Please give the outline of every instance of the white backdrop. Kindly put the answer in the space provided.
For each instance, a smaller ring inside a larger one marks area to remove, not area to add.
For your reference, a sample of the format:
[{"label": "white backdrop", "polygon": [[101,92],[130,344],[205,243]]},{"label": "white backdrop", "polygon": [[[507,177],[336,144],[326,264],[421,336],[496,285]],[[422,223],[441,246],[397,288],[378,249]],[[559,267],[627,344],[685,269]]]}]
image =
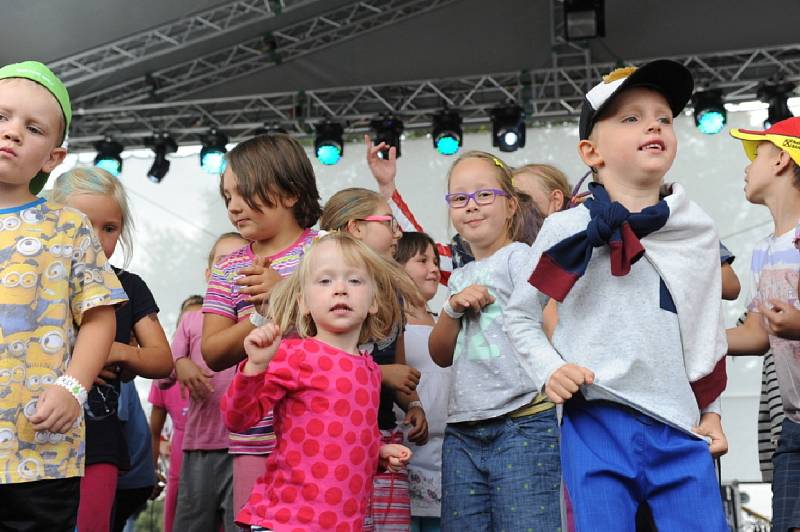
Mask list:
[{"label": "white backdrop", "polygon": [[[204,294],[203,271],[208,252],[217,235],[231,230],[218,189],[218,178],[201,172],[195,147],[184,147],[173,157],[171,170],[161,184],[153,184],[145,178],[152,159],[145,153],[128,154],[120,177],[128,190],[135,225],[133,257],[128,269],[142,276],[153,292],[161,308],[160,319],[169,333],[174,329],[179,303],[191,293]],[[749,289],[748,268],[752,243],[772,230],[769,212],[763,207],[748,204],[743,197],[743,170],[747,162],[739,142],[725,133],[706,137],[695,130],[691,116],[683,116],[676,123],[679,140],[678,158],[666,180],[684,184],[691,196],[716,219],[722,239],[737,257],[734,266],[744,287],[738,302],[726,303],[728,323],[732,325],[744,307]],[[744,481],[760,481],[756,447],[756,426],[761,360],[749,357],[730,361],[728,367],[730,382],[723,398],[723,422],[730,441],[730,452],[723,460],[723,478]],[[398,187],[423,226],[438,241],[450,237],[443,200],[445,175],[453,159],[436,154],[429,139],[421,138],[403,142],[398,174]],[[528,129],[526,147],[511,154],[495,153],[513,166],[533,162],[546,162],[560,167],[575,182],[585,170],[576,153],[577,129],[575,123]],[[375,188],[365,162],[363,144],[347,144],[341,161],[331,168],[320,165],[309,151],[323,201],[341,188],[352,186]],[[729,112],[729,126],[760,129],[766,111]],[[463,149],[492,150],[488,133],[466,135]],[[77,164],[89,164],[95,154],[70,155],[53,176]],[[122,266],[121,256],[114,255],[113,262]]]}]

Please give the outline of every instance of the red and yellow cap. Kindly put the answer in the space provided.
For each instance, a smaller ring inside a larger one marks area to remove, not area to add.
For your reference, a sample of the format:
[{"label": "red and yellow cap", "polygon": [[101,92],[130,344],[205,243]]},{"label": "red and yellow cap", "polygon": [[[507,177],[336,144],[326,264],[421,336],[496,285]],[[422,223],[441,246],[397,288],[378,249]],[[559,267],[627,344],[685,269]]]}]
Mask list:
[{"label": "red and yellow cap", "polygon": [[754,160],[756,156],[756,150],[759,143],[766,141],[770,142],[780,149],[788,153],[794,162],[800,166],[800,117],[793,117],[788,119],[781,121],[762,131],[741,129],[736,128],[729,130],[732,136],[741,140],[746,154],[750,160]]}]

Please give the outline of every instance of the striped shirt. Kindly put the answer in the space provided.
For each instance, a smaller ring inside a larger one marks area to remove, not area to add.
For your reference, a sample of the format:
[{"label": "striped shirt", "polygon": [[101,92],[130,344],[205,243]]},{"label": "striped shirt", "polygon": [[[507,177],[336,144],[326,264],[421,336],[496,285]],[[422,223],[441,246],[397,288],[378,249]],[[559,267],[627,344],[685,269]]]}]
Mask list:
[{"label": "striped shirt", "polygon": [[[256,257],[253,251],[251,243],[223,258],[212,269],[203,306],[203,312],[222,316],[238,322],[248,318],[255,309],[247,300],[248,295],[240,293],[235,282],[240,276],[238,272],[244,268],[252,266]],[[229,433],[229,454],[268,454],[273,450],[275,443],[272,412],[269,412],[252,427],[241,433]],[[297,240],[285,249],[269,257],[270,267],[283,277],[288,276],[296,270],[304,254],[305,250],[317,234],[315,230],[309,228],[304,230]]]}]

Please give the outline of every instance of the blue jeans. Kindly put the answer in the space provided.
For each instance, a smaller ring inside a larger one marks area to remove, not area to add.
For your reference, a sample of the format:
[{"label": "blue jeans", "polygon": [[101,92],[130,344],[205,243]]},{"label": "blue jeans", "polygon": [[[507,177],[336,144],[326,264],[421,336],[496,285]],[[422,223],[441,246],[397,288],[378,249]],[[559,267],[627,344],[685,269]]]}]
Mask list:
[{"label": "blue jeans", "polygon": [[564,477],[572,504],[577,532],[634,532],[636,511],[642,501],[649,504],[657,529],[661,532],[700,530],[704,532],[728,532],[713,461],[706,442],[630,408],[607,401],[587,401],[579,394],[566,402],[561,430],[561,448]]},{"label": "blue jeans", "polygon": [[446,429],[442,452],[442,531],[461,532],[493,530],[494,532],[561,531],[560,495],[561,473],[559,453],[559,439],[555,408],[543,412],[519,418],[505,416],[475,423],[449,424]]},{"label": "blue jeans", "polygon": [[800,424],[787,418],[783,420],[781,432],[773,459],[774,471],[772,489],[773,494],[772,503],[772,520],[773,530],[782,532],[795,527],[800,527]]}]

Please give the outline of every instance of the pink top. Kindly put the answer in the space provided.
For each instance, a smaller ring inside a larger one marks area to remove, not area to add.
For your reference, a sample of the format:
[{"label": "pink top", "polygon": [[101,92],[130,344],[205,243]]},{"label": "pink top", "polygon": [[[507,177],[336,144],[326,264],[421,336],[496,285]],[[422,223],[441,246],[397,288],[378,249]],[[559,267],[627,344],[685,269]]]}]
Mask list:
[{"label": "pink top", "polygon": [[378,468],[380,440],[377,422],[377,412],[381,377],[378,367],[370,356],[354,356],[314,339],[284,339],[265,373],[248,377],[238,371],[221,404],[226,424],[231,430],[240,431],[258,421],[263,413],[274,408],[277,446],[267,461],[266,474],[259,478],[248,501],[237,516],[237,522],[264,527],[277,531],[290,530],[316,530],[361,531],[373,477]]},{"label": "pink top", "polygon": [[172,421],[173,431],[173,444],[175,441],[175,437],[181,435],[185,430],[188,406],[188,398],[182,398],[179,384],[177,383],[166,389],[161,389],[158,385],[158,381],[153,381],[151,387],[148,400],[154,406],[160,407],[165,409],[169,415]]},{"label": "pink top", "polygon": [[213,392],[205,400],[197,401],[190,399],[184,437],[184,450],[219,450],[228,449],[228,431],[224,424],[219,406],[227,388],[235,373],[235,366],[219,372],[214,372],[209,369],[204,360],[200,349],[202,336],[203,313],[198,310],[184,313],[173,338],[171,346],[173,361],[187,356],[202,369],[213,374],[211,381]]},{"label": "pink top", "polygon": [[[248,296],[240,292],[235,282],[239,277],[239,271],[243,268],[252,266],[256,258],[251,243],[222,258],[212,269],[203,306],[203,312],[216,314],[238,322],[248,318],[255,308],[248,300]],[[266,454],[272,451],[275,445],[272,413],[265,410],[263,418],[241,433],[234,432],[230,433],[229,450],[230,454]],[[284,278],[296,270],[304,255],[306,249],[317,235],[317,230],[305,229],[294,243],[277,253],[269,257],[270,267]]]}]

